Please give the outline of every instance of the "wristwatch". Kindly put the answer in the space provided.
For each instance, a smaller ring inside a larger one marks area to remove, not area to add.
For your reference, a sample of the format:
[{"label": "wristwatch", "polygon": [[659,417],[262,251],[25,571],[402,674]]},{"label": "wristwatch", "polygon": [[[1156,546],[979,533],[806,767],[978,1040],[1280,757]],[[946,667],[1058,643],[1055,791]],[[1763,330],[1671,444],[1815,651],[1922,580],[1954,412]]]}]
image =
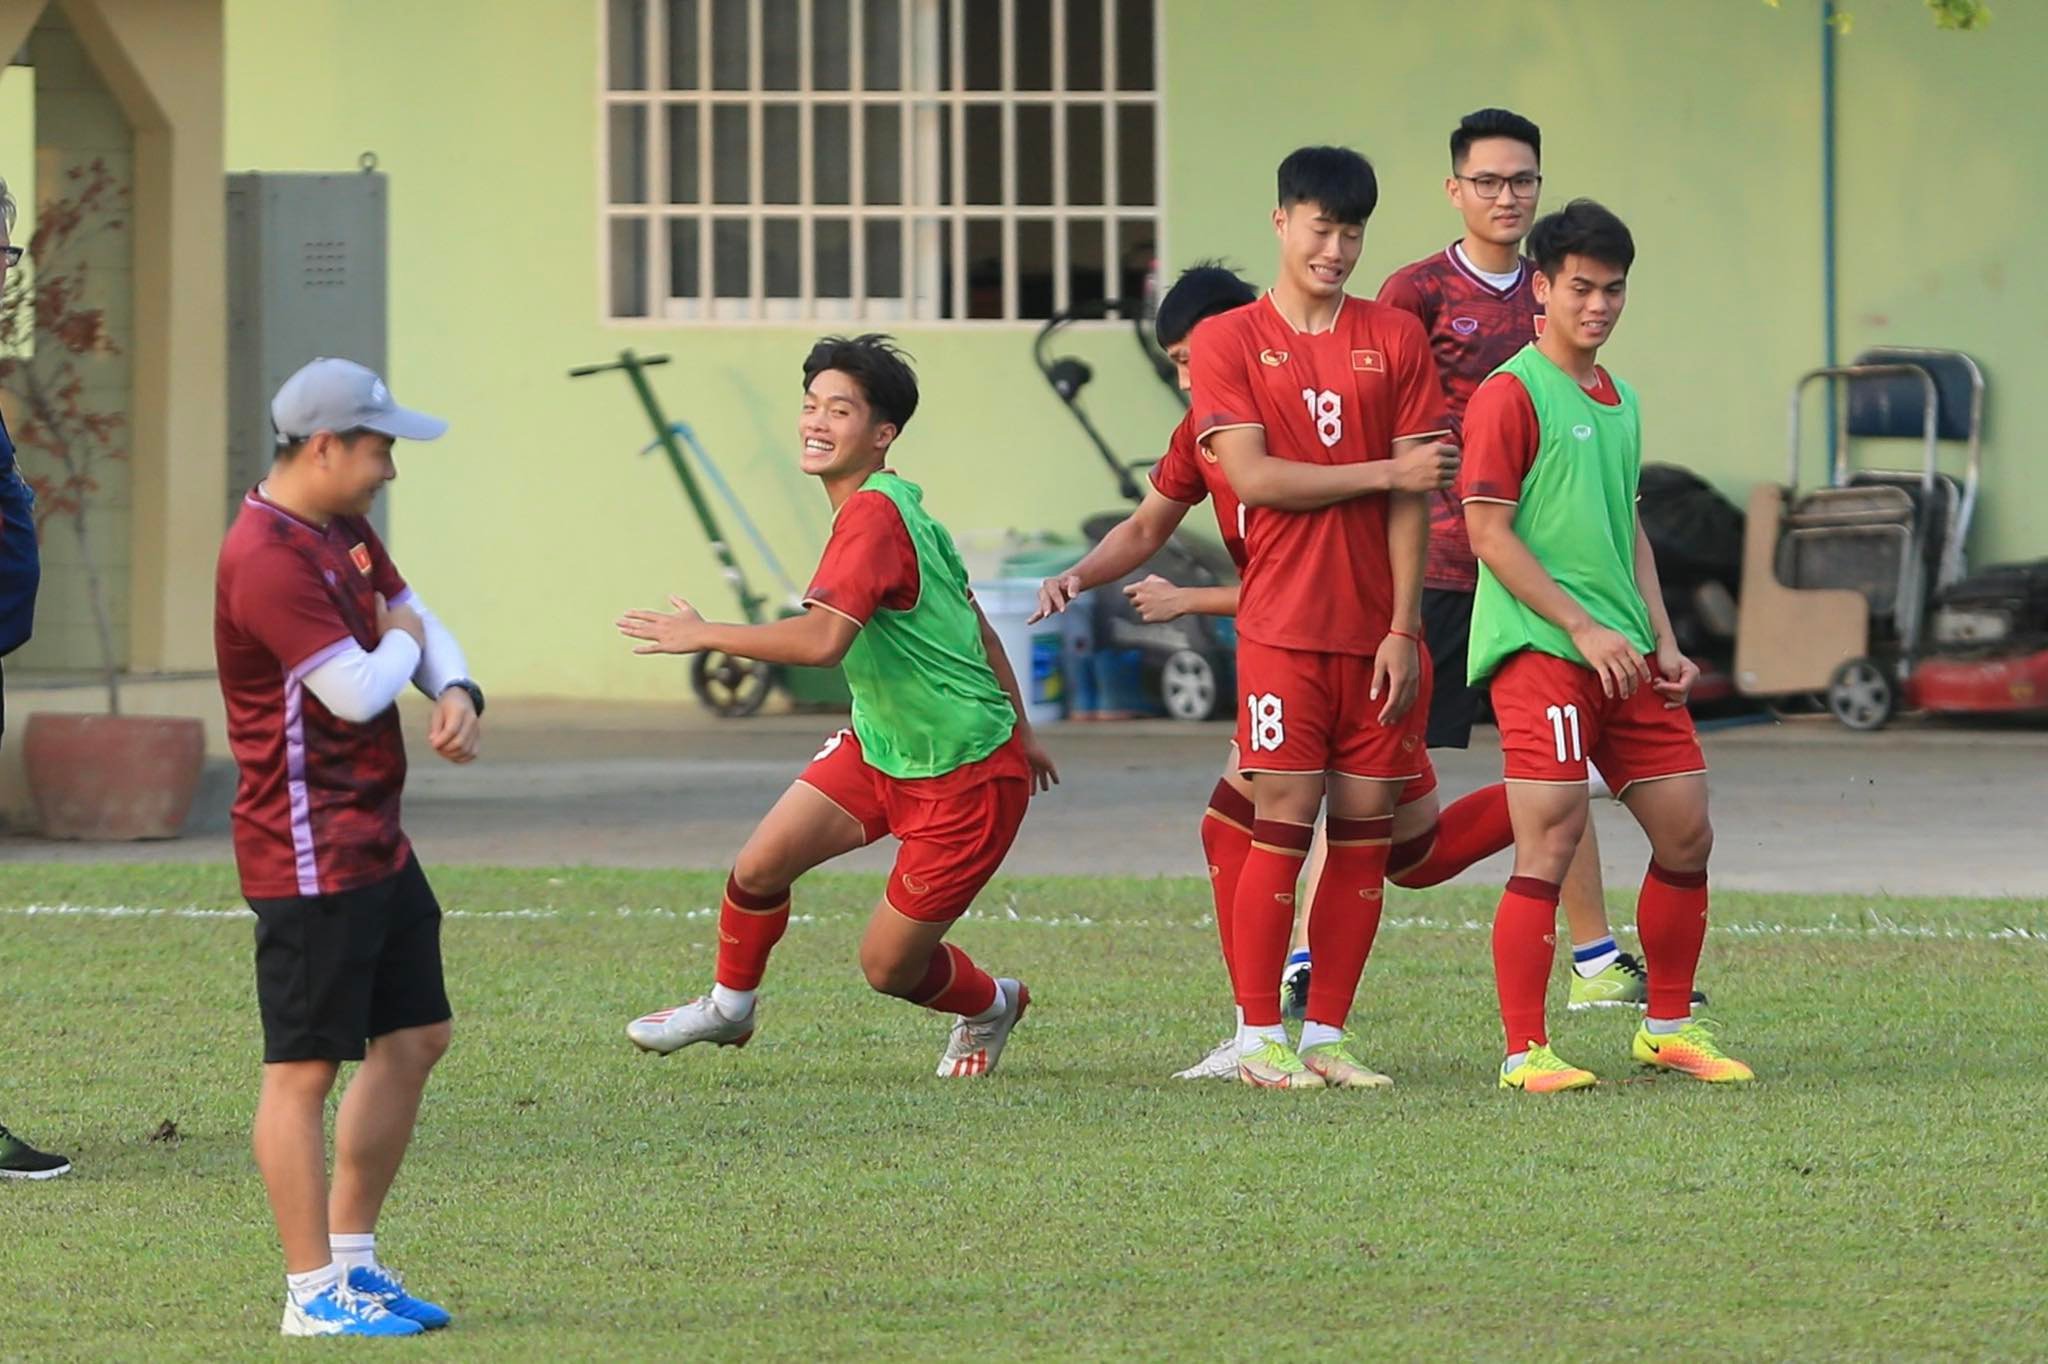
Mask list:
[{"label": "wristwatch", "polygon": [[479,685],[467,678],[459,678],[449,682],[443,690],[443,696],[448,689],[461,688],[471,697],[475,714],[480,718],[485,712],[485,696]]}]

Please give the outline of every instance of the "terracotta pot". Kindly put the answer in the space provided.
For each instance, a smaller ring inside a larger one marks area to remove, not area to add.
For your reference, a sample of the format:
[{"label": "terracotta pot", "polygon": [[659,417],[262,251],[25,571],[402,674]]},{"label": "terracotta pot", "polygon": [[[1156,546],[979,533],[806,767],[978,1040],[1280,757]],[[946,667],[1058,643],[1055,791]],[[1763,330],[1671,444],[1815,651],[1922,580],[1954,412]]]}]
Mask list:
[{"label": "terracotta pot", "polygon": [[44,837],[69,840],[134,840],[175,838],[180,834],[193,801],[203,763],[205,742],[202,721],[191,717],[37,713],[29,715],[24,738],[25,771]]}]

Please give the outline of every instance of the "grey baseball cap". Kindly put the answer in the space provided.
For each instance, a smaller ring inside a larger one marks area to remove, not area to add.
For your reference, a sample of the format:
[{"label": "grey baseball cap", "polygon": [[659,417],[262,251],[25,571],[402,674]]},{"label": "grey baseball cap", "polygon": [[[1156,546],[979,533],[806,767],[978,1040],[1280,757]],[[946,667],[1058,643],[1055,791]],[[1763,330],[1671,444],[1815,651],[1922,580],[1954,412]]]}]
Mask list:
[{"label": "grey baseball cap", "polygon": [[305,438],[320,430],[338,433],[365,429],[397,439],[421,441],[436,439],[447,431],[448,422],[397,405],[384,381],[370,369],[346,359],[320,357],[303,366],[283,383],[271,402],[271,414],[280,446]]}]

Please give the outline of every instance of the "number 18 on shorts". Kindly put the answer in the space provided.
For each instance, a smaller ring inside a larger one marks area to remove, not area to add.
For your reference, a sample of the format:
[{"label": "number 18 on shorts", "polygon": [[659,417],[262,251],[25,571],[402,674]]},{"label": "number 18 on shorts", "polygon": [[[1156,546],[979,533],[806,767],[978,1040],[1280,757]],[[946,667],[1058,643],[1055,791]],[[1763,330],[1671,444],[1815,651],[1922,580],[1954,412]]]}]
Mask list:
[{"label": "number 18 on shorts", "polygon": [[1431,666],[1427,652],[1419,653],[1422,674],[1416,700],[1405,714],[1384,725],[1377,719],[1385,703],[1370,696],[1375,660],[1371,655],[1300,651],[1271,646],[1240,638],[1237,664],[1241,698],[1237,738],[1241,769],[1248,772],[1301,773],[1326,771],[1379,780],[1410,780],[1429,770],[1423,740],[1428,715]]}]

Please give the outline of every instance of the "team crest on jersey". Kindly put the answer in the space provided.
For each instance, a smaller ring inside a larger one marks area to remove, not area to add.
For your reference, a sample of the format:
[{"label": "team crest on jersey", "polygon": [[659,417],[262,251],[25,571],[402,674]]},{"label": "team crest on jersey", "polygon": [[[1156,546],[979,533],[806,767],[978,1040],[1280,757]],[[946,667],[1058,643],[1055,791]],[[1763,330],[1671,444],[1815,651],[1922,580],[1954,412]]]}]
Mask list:
[{"label": "team crest on jersey", "polygon": [[1451,320],[1451,328],[1458,336],[1471,336],[1478,330],[1479,324],[1477,318],[1465,317],[1458,317]]},{"label": "team crest on jersey", "polygon": [[1283,350],[1265,349],[1259,353],[1259,358],[1262,363],[1270,367],[1276,367],[1286,364],[1289,358],[1289,353]]},{"label": "team crest on jersey", "polygon": [[1387,370],[1383,352],[1372,349],[1355,349],[1350,352],[1351,368],[1355,371],[1383,373]]},{"label": "team crest on jersey", "polygon": [[1539,339],[1545,334],[1547,319],[1546,315],[1538,313],[1533,316],[1534,334]]},{"label": "team crest on jersey", "polygon": [[1593,433],[1593,428],[1587,424],[1576,424],[1571,429],[1573,436],[1582,441],[1590,439]]},{"label": "team crest on jersey", "polygon": [[372,559],[365,543],[358,543],[349,550],[349,558],[359,572],[366,577],[372,573]]}]

